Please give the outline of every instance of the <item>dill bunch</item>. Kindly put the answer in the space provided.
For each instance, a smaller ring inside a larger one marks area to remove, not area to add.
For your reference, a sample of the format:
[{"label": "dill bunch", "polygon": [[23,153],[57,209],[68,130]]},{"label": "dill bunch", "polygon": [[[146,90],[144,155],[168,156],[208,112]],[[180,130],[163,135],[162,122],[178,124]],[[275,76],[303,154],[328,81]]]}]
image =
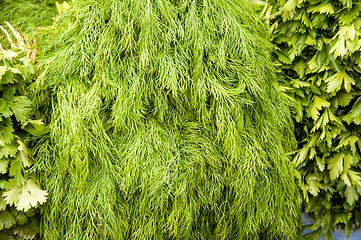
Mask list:
[{"label": "dill bunch", "polygon": [[0,0],[0,13],[1,11],[0,20],[0,24],[4,24],[5,20],[6,21],[10,22],[14,27],[22,32],[28,32],[30,28],[34,28],[40,26],[48,26],[52,25],[53,20],[51,19],[57,14],[56,5],[55,7],[56,0],[47,0],[43,1],[37,0]]},{"label": "dill bunch", "polygon": [[[53,17],[55,17],[57,13],[57,9],[55,5],[56,0],[15,0],[0,0],[0,25],[5,25],[5,21],[9,22],[13,27],[30,39],[34,38],[36,34],[36,28],[43,26],[51,26],[53,22]],[[0,37],[0,43],[6,47],[10,47],[10,46],[6,39]]]},{"label": "dill bunch", "polygon": [[77,0],[62,16],[55,27],[49,30],[49,39],[42,47],[44,53],[37,67],[43,71],[34,86],[37,105],[46,113],[51,131],[47,137],[40,140],[36,150],[36,166],[41,172],[43,183],[49,193],[49,198],[43,210],[42,230],[44,239],[250,239],[296,239],[298,234],[300,201],[295,182],[296,173],[285,153],[292,147],[293,139],[288,100],[276,87],[277,83],[270,55],[272,50],[266,25],[254,12],[254,5],[246,0]]}]

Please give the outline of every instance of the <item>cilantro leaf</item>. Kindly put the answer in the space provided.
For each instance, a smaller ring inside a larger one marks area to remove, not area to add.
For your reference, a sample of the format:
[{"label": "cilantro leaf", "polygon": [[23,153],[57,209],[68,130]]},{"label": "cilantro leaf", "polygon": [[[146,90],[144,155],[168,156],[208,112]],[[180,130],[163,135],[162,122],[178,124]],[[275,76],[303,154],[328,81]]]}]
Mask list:
[{"label": "cilantro leaf", "polygon": [[27,97],[23,96],[18,96],[16,97],[15,97],[13,102],[9,103],[9,106],[10,108],[13,112],[17,121],[22,122],[22,123],[25,122],[29,115],[32,109],[31,108],[31,102]]},{"label": "cilantro leaf", "polygon": [[15,160],[12,160],[10,164],[9,173],[10,176],[13,177],[13,180],[17,186],[23,185],[25,180],[23,174],[23,169],[22,162],[18,159]]},{"label": "cilantro leaf", "polygon": [[358,200],[359,196],[359,194],[357,192],[356,188],[353,186],[347,186],[345,192],[346,199],[347,203],[351,206]]},{"label": "cilantro leaf", "polygon": [[328,167],[327,167],[330,171],[330,176],[331,180],[335,180],[343,171],[343,160],[345,155],[343,153],[339,153],[330,158],[330,162],[328,163]]},{"label": "cilantro leaf", "polygon": [[3,210],[5,211],[0,211],[0,230],[12,228],[11,227],[16,224],[16,220],[12,213],[8,210]]},{"label": "cilantro leaf", "polygon": [[24,143],[19,140],[18,141],[18,145],[19,143],[18,150],[19,150],[17,156],[17,160],[18,160],[23,163],[21,164],[25,167],[29,167],[33,164],[32,163],[29,153],[30,154],[29,150]]},{"label": "cilantro leaf", "polygon": [[3,193],[3,196],[5,196],[5,201],[10,205],[14,205],[18,211],[28,211],[31,207],[36,207],[38,203],[42,204],[46,201],[47,197],[47,192],[41,189],[32,179],[28,179],[22,186],[17,186],[12,179],[6,186],[9,190]]},{"label": "cilantro leaf", "polygon": [[308,110],[308,115],[312,117],[315,120],[317,120],[319,116],[319,110],[320,110],[324,107],[328,107],[330,106],[330,102],[320,97],[316,96],[314,96],[313,101],[311,106]]},{"label": "cilantro leaf", "polygon": [[0,146],[4,146],[6,144],[10,144],[14,138],[14,133],[13,135],[14,130],[12,126],[0,125]]},{"label": "cilantro leaf", "polygon": [[2,191],[0,189],[0,211],[2,211],[6,209],[6,203],[2,195]]},{"label": "cilantro leaf", "polygon": [[5,159],[0,159],[0,174],[6,174],[8,170],[9,160]]},{"label": "cilantro leaf", "polygon": [[32,119],[28,120],[22,125],[22,129],[26,131],[35,136],[40,136],[49,132],[51,130],[47,127],[45,127],[45,125],[42,120],[30,120]]},{"label": "cilantro leaf", "polygon": [[18,151],[18,149],[16,145],[12,144],[8,144],[2,147],[0,145],[0,159],[4,157],[14,157]]}]

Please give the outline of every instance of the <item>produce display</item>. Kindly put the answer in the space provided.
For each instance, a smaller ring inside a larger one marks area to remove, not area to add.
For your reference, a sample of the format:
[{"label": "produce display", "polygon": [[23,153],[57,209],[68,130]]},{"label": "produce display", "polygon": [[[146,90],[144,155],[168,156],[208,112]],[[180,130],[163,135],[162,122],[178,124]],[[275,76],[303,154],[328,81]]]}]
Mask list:
[{"label": "produce display", "polygon": [[343,228],[347,237],[353,230],[357,231],[361,226],[360,196],[361,192],[360,162],[361,134],[361,100],[360,96],[361,82],[361,57],[360,53],[361,39],[361,5],[360,1],[342,0],[323,1],[319,0],[298,1],[288,0],[277,1],[269,0],[266,5],[263,12],[270,22],[272,32],[273,42],[276,46],[276,55],[280,71],[285,77],[283,85],[283,90],[295,99],[295,133],[298,144],[298,150],[292,155],[294,164],[300,172],[301,178],[299,185],[302,191],[305,210],[314,221],[310,228],[315,231],[308,235],[309,239],[319,239],[322,232],[326,239],[331,239],[335,228]]},{"label": "produce display", "polygon": [[259,240],[298,239],[315,239],[338,240],[340,234],[358,239],[356,231],[361,227],[360,203],[361,185],[360,155],[361,109],[360,90],[361,2],[349,0],[283,0],[279,1],[221,0],[79,0],[65,2],[30,0],[0,0],[0,240],[42,239],[46,240],[161,239],[231,239]]},{"label": "produce display", "polygon": [[[0,0],[0,25],[4,25],[6,21],[10,23],[16,30],[23,34],[33,34],[36,32],[36,28],[46,26],[51,26],[53,22],[53,17],[57,15],[56,0]],[[10,46],[6,38],[0,39],[0,43]]]},{"label": "produce display", "polygon": [[43,53],[36,67],[43,72],[34,85],[36,103],[46,115],[51,132],[38,143],[35,154],[37,164],[42,167],[40,174],[45,188],[49,193],[48,200],[43,209],[42,232],[44,239],[296,239],[300,222],[300,198],[295,180],[296,172],[286,154],[292,148],[293,137],[288,98],[276,88],[277,80],[270,56],[272,47],[266,25],[255,12],[253,3],[247,0],[184,1],[164,0],[118,0],[77,0],[49,31],[48,40],[41,45]]}]

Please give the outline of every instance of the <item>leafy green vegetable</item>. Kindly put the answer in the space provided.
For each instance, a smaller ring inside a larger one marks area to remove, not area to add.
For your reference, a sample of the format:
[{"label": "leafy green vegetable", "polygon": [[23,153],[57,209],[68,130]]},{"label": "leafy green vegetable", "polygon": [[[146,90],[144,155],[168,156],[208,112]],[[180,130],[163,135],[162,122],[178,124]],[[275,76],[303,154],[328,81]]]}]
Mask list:
[{"label": "leafy green vegetable", "polygon": [[[56,14],[56,0],[0,0],[0,25],[2,25],[7,21],[11,23],[13,27],[19,31],[24,34],[32,34],[37,27],[44,26],[51,26],[53,22],[53,18]],[[7,54],[11,54],[15,57],[16,52],[9,50],[5,50]],[[4,39],[0,39],[0,43],[6,45],[10,44]],[[1,70],[0,73],[1,76]]]},{"label": "leafy green vegetable", "polygon": [[[41,169],[41,177],[47,189],[51,189],[42,220],[45,239],[234,239],[295,239],[298,233],[300,208],[299,195],[295,180],[296,173],[285,152],[290,150],[293,142],[288,98],[275,87],[277,81],[270,56],[272,47],[266,25],[254,11],[254,5],[248,0],[179,1],[169,0],[77,0],[59,19],[54,28],[47,28],[49,41],[42,44],[43,54],[37,66],[43,73],[34,84],[38,106],[43,106],[51,133],[36,146],[35,162]],[[307,41],[306,36],[295,43],[295,56]],[[328,106],[316,106],[321,112]]]},{"label": "leafy green vegetable", "polygon": [[0,158],[0,239],[34,239],[39,233],[39,227],[31,224],[37,224],[34,218],[31,214],[32,209],[36,208],[39,204],[43,204],[46,200],[47,193],[41,189],[36,181],[36,176],[28,171],[33,163],[31,152],[24,143],[28,143],[32,135],[40,135],[47,132],[46,129],[40,120],[33,120],[30,118],[34,113],[32,103],[28,97],[28,87],[31,80],[33,78],[34,68],[30,60],[28,59],[30,51],[15,46],[10,50],[6,50],[0,49]]},{"label": "leafy green vegetable", "polygon": [[15,205],[18,211],[28,211],[31,207],[36,207],[38,203],[41,204],[45,202],[47,198],[46,199],[47,194],[45,191],[41,190],[39,186],[35,184],[33,180],[29,179],[19,185],[14,179],[6,185],[6,189],[10,189],[2,194],[5,198],[5,202],[10,205]]},{"label": "leafy green vegetable", "polygon": [[360,52],[361,34],[361,5],[360,1],[344,0],[331,0],[327,1],[315,0],[283,0],[279,1],[268,0],[264,6],[262,13],[270,23],[272,31],[273,41],[277,49],[275,56],[278,61],[279,70],[285,77],[281,88],[296,101],[294,110],[295,120],[295,131],[299,149],[295,153],[293,162],[300,172],[301,178],[299,185],[302,189],[305,209],[313,219],[312,229],[316,232],[306,235],[305,239],[318,239],[324,227],[323,233],[326,239],[332,239],[332,233],[336,227],[341,227],[348,236],[352,229],[358,230],[361,226],[360,189],[360,183],[361,120],[361,85],[359,80],[361,76],[361,56]]}]

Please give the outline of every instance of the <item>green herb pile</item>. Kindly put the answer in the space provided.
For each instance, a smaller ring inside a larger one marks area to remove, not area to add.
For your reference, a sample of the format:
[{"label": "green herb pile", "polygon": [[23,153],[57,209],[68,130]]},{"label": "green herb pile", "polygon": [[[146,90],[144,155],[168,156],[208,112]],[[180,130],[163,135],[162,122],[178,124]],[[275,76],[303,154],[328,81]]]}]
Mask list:
[{"label": "green herb pile", "polygon": [[312,0],[284,0],[278,1],[268,0],[262,14],[268,17],[272,26],[273,41],[277,46],[277,57],[280,69],[285,76],[284,83],[284,90],[296,100],[294,113],[296,124],[295,132],[299,146],[298,151],[294,153],[294,165],[299,169],[301,176],[300,186],[302,190],[306,211],[313,219],[312,229],[316,231],[306,236],[310,239],[318,239],[322,231],[326,239],[332,239],[332,233],[335,226],[345,230],[346,235],[350,234],[351,229],[359,229],[361,225],[360,197],[361,191],[360,165],[361,131],[361,100],[360,96],[361,84],[361,57],[360,53],[361,39],[361,2],[348,0],[334,0],[330,1]]},{"label": "green herb pile", "polygon": [[[13,48],[8,50],[0,47],[0,239],[6,240],[19,239],[33,239],[39,235],[39,221],[34,208],[45,202],[47,193],[41,189],[34,173],[28,169],[33,163],[30,150],[26,147],[31,143],[30,141],[32,136],[39,136],[47,131],[41,121],[30,119],[34,113],[31,102],[28,97],[28,86],[32,80],[35,69],[30,59],[30,51],[23,48],[23,41],[17,47],[14,43]],[[18,34],[14,30],[14,34]]]},{"label": "green herb pile", "polygon": [[266,26],[254,11],[254,5],[247,0],[146,0],[78,0],[59,20],[44,47],[38,67],[44,71],[35,84],[37,103],[47,113],[51,132],[37,147],[36,158],[46,189],[51,193],[44,209],[42,222],[44,239],[260,239],[296,239],[299,223],[300,202],[294,178],[296,174],[285,152],[290,151],[293,140],[288,99],[274,87],[277,81],[270,57],[271,46]]},{"label": "green herb pile", "polygon": [[0,24],[4,24],[4,20],[10,22],[14,28],[18,29],[18,31],[22,33],[27,32],[36,27],[43,26],[48,26],[52,25],[53,20],[52,18],[57,14],[56,5],[55,7],[56,0],[0,0]]}]

